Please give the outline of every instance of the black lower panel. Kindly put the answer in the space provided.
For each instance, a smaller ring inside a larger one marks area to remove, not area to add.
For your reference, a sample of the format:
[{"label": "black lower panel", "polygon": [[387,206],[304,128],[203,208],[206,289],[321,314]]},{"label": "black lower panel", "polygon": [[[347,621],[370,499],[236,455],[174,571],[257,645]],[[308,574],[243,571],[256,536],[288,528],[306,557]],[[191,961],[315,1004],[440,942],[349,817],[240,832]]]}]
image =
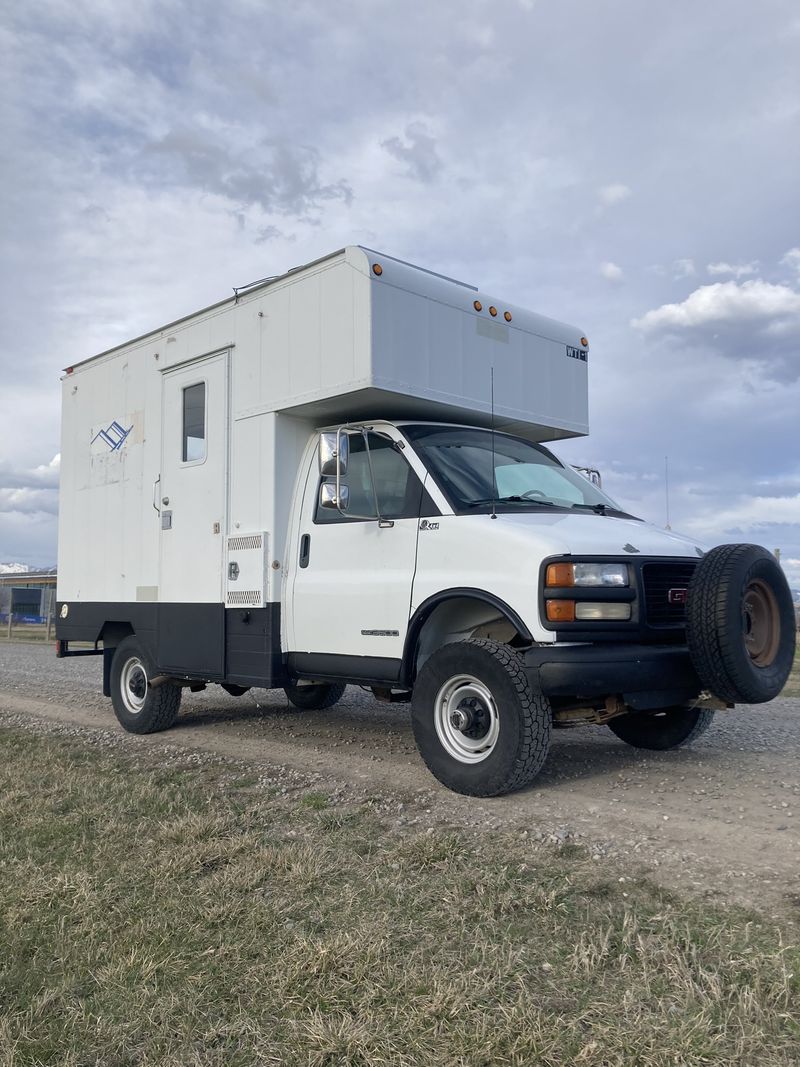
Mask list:
[{"label": "black lower panel", "polygon": [[112,602],[67,602],[67,618],[62,618],[63,602],[59,601],[57,607],[56,639],[68,642],[101,642],[106,650],[113,649],[128,635],[135,634],[143,650],[158,672],[188,678],[270,688],[285,685],[286,677],[280,646],[280,605],[276,603],[257,609],[227,609],[220,603],[211,604]]},{"label": "black lower panel", "polygon": [[280,604],[272,603],[263,608],[255,609],[227,609],[226,614],[226,680],[237,684],[267,688],[282,686],[287,681],[280,649]]},{"label": "black lower panel", "polygon": [[349,682],[381,685],[398,683],[402,660],[386,658],[317,653],[303,653],[295,652],[288,655],[288,664],[290,672],[293,676],[318,680],[336,680]]},{"label": "black lower panel", "polygon": [[212,679],[224,679],[224,640],[225,612],[223,604],[195,604],[167,603],[158,605],[158,634],[156,660],[159,668],[165,672]]}]

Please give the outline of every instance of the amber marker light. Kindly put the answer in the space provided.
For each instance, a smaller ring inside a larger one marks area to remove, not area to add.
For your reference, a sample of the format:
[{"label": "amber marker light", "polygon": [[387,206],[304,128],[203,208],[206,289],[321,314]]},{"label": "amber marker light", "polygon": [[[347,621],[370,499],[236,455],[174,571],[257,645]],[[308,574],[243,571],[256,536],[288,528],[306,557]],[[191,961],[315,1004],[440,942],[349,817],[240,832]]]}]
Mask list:
[{"label": "amber marker light", "polygon": [[372,267],[373,273],[377,276],[382,275],[382,267],[379,263],[375,263]]},{"label": "amber marker light", "polygon": [[580,342],[580,344],[584,347],[588,347],[589,343],[587,338],[585,337],[581,337]]},{"label": "amber marker light", "polygon": [[548,600],[546,603],[546,612],[548,621],[553,622],[575,622],[575,602],[570,600]]},{"label": "amber marker light", "polygon": [[505,311],[504,314],[504,318],[506,322],[511,322],[512,320],[512,315],[509,311]]},{"label": "amber marker light", "polygon": [[489,306],[489,312],[492,317],[496,317],[498,312],[497,313],[497,308],[493,306]]},{"label": "amber marker light", "polygon": [[553,563],[548,565],[546,573],[546,586],[551,587],[570,587],[574,585],[574,569],[572,563]]},{"label": "amber marker light", "polygon": [[473,305],[474,309],[478,312],[481,312],[483,308],[482,302],[478,300],[474,300]]}]

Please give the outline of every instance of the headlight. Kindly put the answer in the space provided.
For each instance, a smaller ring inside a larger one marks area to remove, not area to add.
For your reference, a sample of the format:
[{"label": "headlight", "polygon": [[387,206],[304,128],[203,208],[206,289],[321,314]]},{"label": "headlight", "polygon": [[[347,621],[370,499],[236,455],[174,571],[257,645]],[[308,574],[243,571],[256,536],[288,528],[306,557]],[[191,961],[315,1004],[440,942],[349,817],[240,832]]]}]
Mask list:
[{"label": "headlight", "polygon": [[629,585],[628,566],[623,563],[564,563],[548,564],[546,575],[546,587],[624,587]]}]

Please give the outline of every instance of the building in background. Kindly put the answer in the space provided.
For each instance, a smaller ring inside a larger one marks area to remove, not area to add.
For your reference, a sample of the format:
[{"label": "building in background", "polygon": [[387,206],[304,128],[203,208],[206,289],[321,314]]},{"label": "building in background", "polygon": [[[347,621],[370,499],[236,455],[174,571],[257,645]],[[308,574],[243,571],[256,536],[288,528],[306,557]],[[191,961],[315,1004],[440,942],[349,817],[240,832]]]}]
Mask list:
[{"label": "building in background", "polygon": [[55,611],[56,595],[56,575],[55,568],[44,572],[32,572],[0,574],[0,621],[8,622],[10,613],[14,623],[46,623]]}]

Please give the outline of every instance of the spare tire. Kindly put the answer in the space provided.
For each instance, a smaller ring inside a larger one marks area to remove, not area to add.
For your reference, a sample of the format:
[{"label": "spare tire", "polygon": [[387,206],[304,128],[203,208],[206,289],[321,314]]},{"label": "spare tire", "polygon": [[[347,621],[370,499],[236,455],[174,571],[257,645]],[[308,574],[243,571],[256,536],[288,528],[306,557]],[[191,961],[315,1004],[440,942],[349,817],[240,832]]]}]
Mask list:
[{"label": "spare tire", "polygon": [[771,700],[781,692],[791,671],[795,648],[795,617],[791,593],[783,572],[772,553],[762,547],[749,544],[720,545],[708,552],[698,565],[688,588],[686,612],[687,641],[692,662],[703,685],[719,698],[727,702],[759,703]]}]

